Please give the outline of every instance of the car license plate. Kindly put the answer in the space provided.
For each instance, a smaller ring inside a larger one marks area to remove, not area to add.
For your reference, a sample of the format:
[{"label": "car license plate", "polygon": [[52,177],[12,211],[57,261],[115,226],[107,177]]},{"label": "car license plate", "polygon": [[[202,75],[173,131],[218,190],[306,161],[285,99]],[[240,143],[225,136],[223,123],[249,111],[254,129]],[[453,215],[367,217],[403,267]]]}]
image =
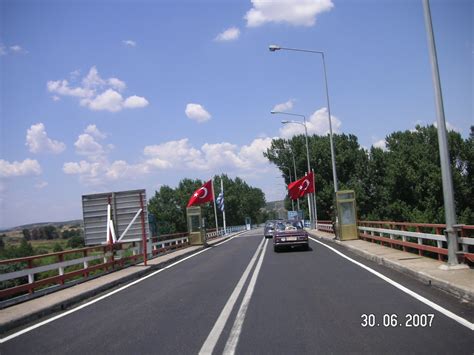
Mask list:
[{"label": "car license plate", "polygon": [[293,236],[291,237],[287,237],[286,240],[289,241],[296,241],[297,239],[298,238]]}]

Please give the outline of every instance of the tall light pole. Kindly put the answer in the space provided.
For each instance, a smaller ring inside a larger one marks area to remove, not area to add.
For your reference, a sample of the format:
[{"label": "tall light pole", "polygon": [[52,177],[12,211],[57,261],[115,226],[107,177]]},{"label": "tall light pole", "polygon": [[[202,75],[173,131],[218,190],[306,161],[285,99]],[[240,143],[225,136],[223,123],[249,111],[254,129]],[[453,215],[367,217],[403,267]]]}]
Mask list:
[{"label": "tall light pole", "polygon": [[327,74],[325,60],[324,52],[320,51],[301,49],[283,47],[276,45],[270,45],[268,49],[272,52],[279,50],[285,50],[302,52],[318,54],[321,54],[323,63],[325,82],[327,105],[330,134],[330,140],[331,156],[333,177],[334,191],[337,192],[338,190],[338,186],[336,169],[335,156],[335,151],[334,147],[332,127],[330,106],[328,88]]},{"label": "tall light pole", "polygon": [[[306,119],[305,115],[291,113],[279,111],[271,111],[271,114],[281,114],[293,116],[302,117],[304,122],[291,120],[289,121],[285,120],[280,122],[283,124],[287,124],[291,123],[303,125],[305,130],[305,138],[307,158],[307,164],[308,174],[311,172],[309,151],[308,138]],[[312,200],[308,194],[308,207],[310,215],[310,221],[312,229],[317,227],[317,219],[316,202],[312,203]],[[314,195],[313,198],[314,200]]]},{"label": "tall light pole", "polygon": [[[296,166],[295,160],[295,156],[292,148],[289,144],[284,146],[286,147],[284,148],[289,148],[292,156],[293,165],[294,173],[294,181],[298,180],[297,179]],[[300,210],[299,199],[297,199],[297,207],[298,211]]]},{"label": "tall light pole", "polygon": [[425,23],[430,54],[430,58],[432,70],[432,78],[434,87],[437,116],[437,127],[439,146],[442,180],[446,225],[446,229],[448,249],[448,266],[453,267],[458,267],[458,262],[456,252],[458,248],[457,241],[457,234],[454,228],[456,221],[455,206],[454,202],[452,176],[448,148],[443,102],[435,43],[432,24],[429,0],[423,0]]},{"label": "tall light pole", "polygon": [[[282,168],[284,168],[288,169],[289,175],[289,180],[291,184],[292,181],[291,170],[290,168],[286,166],[282,166]],[[292,205],[292,209],[294,212],[294,202],[292,198],[291,200]]]},{"label": "tall light pole", "polygon": [[[291,154],[292,158],[294,173],[294,181],[298,180],[297,179],[297,173],[296,169],[295,156],[293,150],[290,145],[284,144],[285,149],[290,149]],[[299,212],[300,208],[299,199],[297,199],[297,209]],[[275,149],[275,151],[284,151],[284,149]],[[290,177],[290,183],[291,181],[291,175]]]}]

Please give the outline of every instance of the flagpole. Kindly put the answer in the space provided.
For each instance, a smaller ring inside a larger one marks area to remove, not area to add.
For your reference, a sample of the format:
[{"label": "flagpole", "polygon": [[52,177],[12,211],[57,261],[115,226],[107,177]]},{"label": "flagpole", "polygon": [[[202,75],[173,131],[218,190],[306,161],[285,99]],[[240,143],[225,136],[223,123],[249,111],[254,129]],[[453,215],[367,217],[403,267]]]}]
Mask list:
[{"label": "flagpole", "polygon": [[213,181],[213,177],[211,180],[212,191],[214,207],[215,222],[216,228],[216,232],[218,236],[219,229],[218,231],[218,225],[217,214],[215,197]]},{"label": "flagpole", "polygon": [[[312,194],[307,194],[308,196],[308,209],[310,224],[310,228],[311,228],[313,224],[312,211],[313,213],[312,208],[311,197],[310,195]],[[309,172],[308,172],[304,174],[307,176]]]},{"label": "flagpole", "polygon": [[316,195],[315,182],[315,178],[314,169],[312,169],[313,177],[313,193],[314,211],[315,229],[318,230],[318,225],[317,212]]},{"label": "flagpole", "polygon": [[226,223],[225,206],[225,201],[223,185],[223,182],[222,175],[220,180],[221,186],[221,191],[223,195],[224,203],[224,208],[222,210],[223,218],[223,222],[224,234],[227,234],[226,227]]}]

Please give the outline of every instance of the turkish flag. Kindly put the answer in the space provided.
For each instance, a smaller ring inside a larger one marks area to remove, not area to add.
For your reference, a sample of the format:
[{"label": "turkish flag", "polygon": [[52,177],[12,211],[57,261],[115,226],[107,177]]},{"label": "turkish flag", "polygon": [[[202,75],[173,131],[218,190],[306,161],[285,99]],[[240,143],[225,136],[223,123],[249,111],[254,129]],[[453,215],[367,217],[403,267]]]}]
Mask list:
[{"label": "turkish flag", "polygon": [[308,193],[312,193],[315,191],[314,186],[314,175],[311,171],[309,174],[298,180],[289,184],[288,187],[288,192],[291,199],[295,200],[304,196]]},{"label": "turkish flag", "polygon": [[201,187],[194,192],[189,201],[187,207],[213,201],[214,199],[212,184],[212,180],[210,180],[207,182]]}]

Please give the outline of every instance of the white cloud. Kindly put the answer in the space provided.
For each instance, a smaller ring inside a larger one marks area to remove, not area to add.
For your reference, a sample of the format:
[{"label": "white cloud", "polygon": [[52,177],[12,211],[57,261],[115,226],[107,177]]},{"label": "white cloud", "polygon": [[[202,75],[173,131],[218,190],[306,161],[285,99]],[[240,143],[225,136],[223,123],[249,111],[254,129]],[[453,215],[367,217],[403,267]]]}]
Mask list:
[{"label": "white cloud", "polygon": [[122,110],[123,106],[123,98],[121,94],[114,90],[109,89],[104,92],[93,99],[87,99],[81,100],[81,105],[89,107],[92,110],[97,111],[102,110],[106,110],[112,112],[116,112]]},{"label": "white cloud", "polygon": [[42,189],[46,187],[47,185],[48,187],[48,182],[44,181],[41,181],[37,183],[36,182],[35,187],[38,189]]},{"label": "white cloud", "polygon": [[85,133],[80,135],[74,144],[76,148],[76,154],[87,156],[90,160],[96,160],[102,156],[103,156],[105,152],[101,144],[96,141],[90,134]]},{"label": "white cloud", "polygon": [[56,95],[53,95],[52,98],[52,100],[56,102],[59,101],[60,101],[60,97]]},{"label": "white cloud", "polygon": [[[312,114],[307,121],[307,125],[308,135],[325,135],[329,133],[329,123],[327,109],[325,108],[321,108]],[[299,135],[305,133],[303,125],[299,124],[285,124],[280,130],[280,136],[283,138],[290,138],[295,135]],[[341,125],[341,121],[333,115],[331,117],[333,133],[339,133]]]},{"label": "white cloud", "polygon": [[25,54],[29,52],[20,46],[18,45],[14,45],[9,47],[10,51],[16,54]]},{"label": "white cloud", "polygon": [[117,78],[109,78],[108,80],[108,84],[113,88],[119,91],[122,91],[126,89],[126,83]]},{"label": "white cloud", "polygon": [[37,160],[26,159],[22,162],[15,161],[11,163],[7,161],[0,159],[0,177],[12,177],[34,175],[38,175],[41,173],[41,169],[40,165]]},{"label": "white cloud", "polygon": [[238,39],[240,35],[240,30],[236,27],[231,27],[216,36],[215,40],[218,41],[230,41]]},{"label": "white cloud", "polygon": [[93,89],[99,87],[101,87],[105,85],[105,80],[101,78],[95,66],[94,66],[92,67],[91,67],[87,75],[83,78],[82,82],[84,87]]},{"label": "white cloud", "polygon": [[108,136],[99,130],[95,124],[90,124],[92,125],[88,125],[84,131],[86,133],[90,134],[95,137],[99,139],[104,139]]},{"label": "white cloud", "polygon": [[125,46],[130,47],[134,47],[136,46],[136,42],[132,40],[123,40],[122,42]]},{"label": "white cloud", "polygon": [[26,144],[29,148],[30,152],[35,153],[50,152],[48,153],[58,154],[64,151],[66,147],[64,143],[50,139],[47,135],[44,124],[42,123],[38,123],[33,125],[27,130],[26,139]]},{"label": "white cloud", "polygon": [[189,167],[192,162],[197,161],[201,159],[201,152],[195,148],[191,147],[187,138],[179,140],[166,142],[158,145],[145,146],[144,151],[144,155],[151,158],[147,160],[148,164],[149,164],[159,168],[167,168],[184,166],[185,167]]},{"label": "white cloud", "polygon": [[186,138],[176,141],[171,141],[158,145],[146,146],[144,150],[144,155],[150,158],[145,163],[161,169],[167,169],[171,168],[180,169],[195,169],[200,170],[225,168],[232,170],[260,170],[267,162],[262,153],[270,146],[272,138],[258,138],[252,141],[249,145],[245,145],[239,148],[237,145],[227,142],[217,143],[206,143],[199,149],[193,147],[189,144],[189,140]]},{"label": "white cloud", "polygon": [[71,80],[77,80],[77,79],[80,75],[80,71],[81,70],[77,69],[75,70],[71,72],[70,71],[70,76]]},{"label": "white cloud", "polygon": [[379,148],[383,150],[387,150],[386,143],[385,139],[380,139],[382,140],[379,140],[373,143],[372,146],[376,148]]},{"label": "white cloud", "polygon": [[275,105],[272,111],[284,112],[292,109],[293,107],[294,101],[295,100],[291,99],[286,102]]},{"label": "white cloud", "polygon": [[250,145],[244,145],[240,150],[240,155],[243,160],[251,162],[250,164],[252,167],[261,164],[268,163],[268,159],[263,156],[263,152],[265,152],[271,145],[272,138],[265,137],[267,138],[257,138],[252,141]]},{"label": "white cloud", "polygon": [[15,46],[11,46],[10,49],[13,52],[17,52],[17,53],[22,51],[22,47],[18,45],[13,45]]},{"label": "white cloud", "polygon": [[0,56],[6,55],[7,53],[6,47],[5,46],[0,44]]},{"label": "white cloud", "polygon": [[315,24],[317,15],[332,9],[334,5],[331,0],[252,0],[253,7],[248,11],[244,17],[247,21],[247,27],[257,27],[269,22],[280,23],[287,23],[296,26],[312,26]]},{"label": "white cloud", "polygon": [[[99,111],[103,110],[111,112],[118,112],[125,108],[130,109],[146,107],[150,103],[143,97],[134,95],[130,96],[125,99],[120,92],[124,91],[127,87],[125,82],[115,77],[104,79],[100,76],[97,69],[94,65],[82,80],[82,86],[75,87],[71,87],[67,80],[48,81],[47,84],[48,91],[61,96],[71,96],[80,98],[80,104],[94,111]],[[76,78],[79,74],[79,71],[77,70],[70,74]],[[54,96],[53,100],[57,101],[60,96]]]},{"label": "white cloud", "polygon": [[[67,174],[90,174],[93,168],[93,164],[90,163],[86,161],[83,160],[79,162],[68,162],[63,165],[63,171]],[[98,162],[95,166],[99,166]]]},{"label": "white cloud", "polygon": [[129,164],[123,160],[118,160],[110,162],[107,156],[108,152],[113,148],[113,144],[107,144],[105,150],[103,145],[95,139],[105,139],[106,135],[99,130],[96,125],[91,124],[84,129],[84,133],[79,135],[75,143],[76,153],[87,158],[78,162],[67,162],[63,164],[63,173],[70,175],[78,175],[81,182],[89,186],[94,186],[107,184],[107,182],[124,178],[128,179],[140,176],[149,172],[155,166],[147,163]]},{"label": "white cloud", "polygon": [[67,80],[59,80],[57,81],[48,81],[47,84],[48,91],[55,93],[59,95],[66,96],[81,97],[81,98],[93,96],[94,92],[93,91],[85,88],[79,87],[73,88],[69,87],[69,84]]},{"label": "white cloud", "polygon": [[128,108],[138,108],[145,107],[150,103],[143,97],[141,97],[134,95],[129,97],[124,101],[123,106],[123,107]]},{"label": "white cloud", "polygon": [[149,173],[150,167],[146,164],[135,164],[131,165],[126,162],[127,161],[119,160],[114,162],[105,169],[105,176],[110,180],[127,179]]},{"label": "white cloud", "polygon": [[186,107],[185,112],[187,116],[187,117],[200,123],[208,121],[211,117],[211,115],[204,108],[204,107],[199,104],[192,103],[188,103]]}]

